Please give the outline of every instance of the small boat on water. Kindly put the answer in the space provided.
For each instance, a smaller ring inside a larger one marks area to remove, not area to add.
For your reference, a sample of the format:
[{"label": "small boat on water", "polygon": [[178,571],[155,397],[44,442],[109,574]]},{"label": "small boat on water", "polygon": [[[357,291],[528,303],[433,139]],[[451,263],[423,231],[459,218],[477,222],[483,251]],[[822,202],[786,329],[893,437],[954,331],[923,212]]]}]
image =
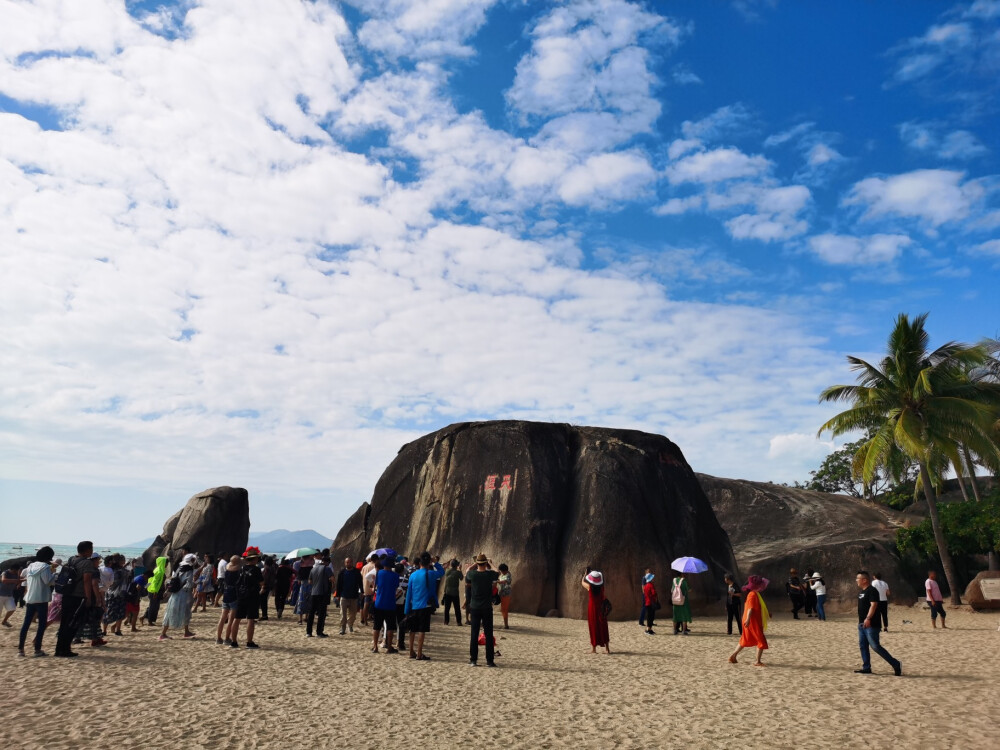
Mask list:
[{"label": "small boat on water", "polygon": [[20,545],[15,545],[11,547],[12,550],[21,551],[23,550],[23,547]]}]

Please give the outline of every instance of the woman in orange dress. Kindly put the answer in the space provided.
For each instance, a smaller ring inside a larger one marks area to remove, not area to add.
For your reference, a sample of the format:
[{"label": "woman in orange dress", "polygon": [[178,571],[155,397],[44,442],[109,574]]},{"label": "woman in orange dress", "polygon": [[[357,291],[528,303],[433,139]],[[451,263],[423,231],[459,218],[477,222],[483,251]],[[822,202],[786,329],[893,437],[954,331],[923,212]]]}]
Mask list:
[{"label": "woman in orange dress", "polygon": [[596,653],[597,647],[604,646],[606,653],[610,653],[607,614],[605,610],[604,581],[601,571],[588,571],[582,582],[583,587],[589,591],[588,608],[588,622],[592,649],[592,653]]},{"label": "woman in orange dress", "polygon": [[738,647],[729,658],[730,663],[736,664],[738,654],[746,647],[757,647],[757,660],[753,666],[764,666],[761,660],[763,651],[769,647],[764,632],[769,618],[766,606],[763,601],[761,593],[769,583],[768,579],[755,575],[751,575],[742,590],[747,593],[745,599],[743,617],[743,628]]}]

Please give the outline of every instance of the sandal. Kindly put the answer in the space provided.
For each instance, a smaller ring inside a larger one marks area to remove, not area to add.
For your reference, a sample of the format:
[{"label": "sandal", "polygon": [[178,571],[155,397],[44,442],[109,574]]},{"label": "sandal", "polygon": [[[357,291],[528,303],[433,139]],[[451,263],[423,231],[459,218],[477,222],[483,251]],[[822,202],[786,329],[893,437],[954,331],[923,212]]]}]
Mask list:
[{"label": "sandal", "polygon": [[419,661],[427,661],[431,660],[429,656],[423,655],[421,655],[414,658]]}]

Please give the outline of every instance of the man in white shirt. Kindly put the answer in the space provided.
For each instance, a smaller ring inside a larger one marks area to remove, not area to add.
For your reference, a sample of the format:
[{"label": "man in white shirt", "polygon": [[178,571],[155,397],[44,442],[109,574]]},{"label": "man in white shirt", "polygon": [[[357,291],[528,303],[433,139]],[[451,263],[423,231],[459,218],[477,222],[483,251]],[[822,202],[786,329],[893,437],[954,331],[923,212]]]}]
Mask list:
[{"label": "man in white shirt", "polygon": [[223,594],[223,583],[227,566],[229,562],[225,555],[220,554],[217,565],[216,576],[216,593],[213,601],[214,606],[219,606],[219,601]]},{"label": "man in white shirt", "polygon": [[925,586],[926,600],[931,609],[932,625],[936,629],[937,616],[940,614],[942,621],[942,628],[947,629],[945,624],[946,614],[943,605],[943,597],[939,585],[936,580],[936,571],[932,570],[928,572],[928,577],[925,582]]},{"label": "man in white shirt", "polygon": [[878,591],[879,595],[878,614],[883,632],[888,632],[888,619],[887,615],[888,601],[890,591],[888,583],[884,581],[880,573],[873,573],[873,578],[871,585]]}]

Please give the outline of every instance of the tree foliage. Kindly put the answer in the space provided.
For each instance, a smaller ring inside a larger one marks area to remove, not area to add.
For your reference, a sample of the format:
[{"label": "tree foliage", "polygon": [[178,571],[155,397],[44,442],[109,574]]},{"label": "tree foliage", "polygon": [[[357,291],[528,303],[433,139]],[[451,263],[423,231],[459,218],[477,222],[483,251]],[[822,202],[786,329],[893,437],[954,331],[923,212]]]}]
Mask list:
[{"label": "tree foliage", "polygon": [[[939,506],[940,523],[950,551],[954,554],[963,555],[984,554],[991,550],[1000,551],[1000,487],[979,502],[953,502]],[[929,557],[937,553],[937,546],[929,517],[917,526],[897,530],[896,544],[901,553],[913,550]]]}]

